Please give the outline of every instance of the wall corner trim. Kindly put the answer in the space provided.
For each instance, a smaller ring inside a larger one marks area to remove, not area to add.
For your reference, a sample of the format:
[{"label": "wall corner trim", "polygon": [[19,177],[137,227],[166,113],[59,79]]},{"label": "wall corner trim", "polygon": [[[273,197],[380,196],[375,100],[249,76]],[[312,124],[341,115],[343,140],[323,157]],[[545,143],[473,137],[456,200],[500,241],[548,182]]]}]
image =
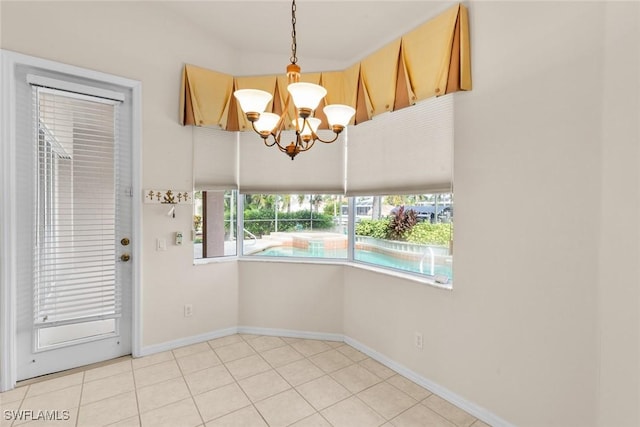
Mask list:
[{"label": "wall corner trim", "polygon": [[488,424],[494,427],[514,427],[514,425],[504,420],[487,410],[434,382],[422,376],[376,351],[349,337],[345,336],[344,342],[360,351],[368,356],[435,394],[464,410],[475,417]]},{"label": "wall corner trim", "polygon": [[242,326],[238,326],[238,333],[243,334],[249,334],[273,336],[292,338],[310,339],[317,340],[335,341],[342,342],[344,341],[344,337],[342,334],[302,331],[283,329],[265,328]]},{"label": "wall corner trim", "polygon": [[196,344],[210,340],[220,338],[238,333],[238,327],[231,327],[229,328],[223,329],[192,336],[187,337],[161,343],[141,347],[140,352],[138,356],[141,357],[150,355],[161,352],[168,351],[181,347]]}]

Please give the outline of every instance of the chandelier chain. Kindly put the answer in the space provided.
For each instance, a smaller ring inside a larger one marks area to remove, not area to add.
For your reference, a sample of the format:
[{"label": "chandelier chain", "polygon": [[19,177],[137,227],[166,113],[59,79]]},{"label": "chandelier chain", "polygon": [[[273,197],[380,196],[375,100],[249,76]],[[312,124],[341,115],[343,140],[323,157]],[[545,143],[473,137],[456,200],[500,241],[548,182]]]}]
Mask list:
[{"label": "chandelier chain", "polygon": [[[332,139],[323,139],[315,132],[322,121],[314,116],[314,111],[322,101],[327,92],[325,88],[317,84],[300,82],[300,68],[297,64],[296,0],[292,0],[291,9],[292,38],[290,63],[286,69],[288,94],[280,115],[266,111],[269,103],[273,98],[273,94],[262,90],[248,89],[235,90],[234,94],[252,127],[254,131],[262,137],[264,144],[268,147],[276,146],[278,150],[286,154],[293,160],[299,153],[309,151],[317,141],[328,144],[336,141],[355,113],[355,109],[346,105],[325,105],[324,110],[329,128],[333,131],[334,135]],[[281,140],[285,129],[295,130],[295,138],[287,145]],[[290,107],[294,107],[297,111],[297,117],[293,121],[293,128],[288,124]]]},{"label": "chandelier chain", "polygon": [[297,58],[297,51],[296,28],[296,5],[295,0],[293,0],[291,9],[292,17],[291,21],[292,25],[292,43],[291,47],[292,53],[290,60],[292,64],[296,64],[298,59]]}]

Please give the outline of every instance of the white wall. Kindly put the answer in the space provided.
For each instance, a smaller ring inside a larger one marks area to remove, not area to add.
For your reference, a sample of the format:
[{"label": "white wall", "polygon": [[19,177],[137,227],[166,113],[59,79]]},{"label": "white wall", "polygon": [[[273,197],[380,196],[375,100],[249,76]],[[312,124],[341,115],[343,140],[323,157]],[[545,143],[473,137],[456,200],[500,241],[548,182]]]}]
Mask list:
[{"label": "white wall", "polygon": [[240,305],[239,326],[281,329],[305,332],[343,334],[343,265],[311,265],[304,263],[287,263],[244,261],[239,263],[240,279]]},{"label": "white wall", "polygon": [[[637,13],[625,19],[625,30],[616,29],[623,10],[606,20],[606,31],[614,31],[609,40],[624,33],[626,46],[604,56],[605,3],[534,3],[476,2],[470,7],[474,91],[456,95],[455,159],[456,235],[453,292],[445,292],[348,268],[345,277],[345,334],[367,345],[518,426],[637,425],[637,389],[638,303],[637,278],[638,242],[637,105],[631,99],[617,105],[625,89],[637,93],[638,70],[637,63],[638,38],[627,31],[638,26]],[[623,61],[622,51],[634,58],[624,63],[632,66],[621,75],[609,67]],[[424,333],[425,352],[412,348],[413,331]],[[630,124],[616,128],[615,118]],[[603,112],[603,86],[608,82]],[[606,273],[614,270],[613,285]]]},{"label": "white wall", "polygon": [[640,354],[639,350],[640,322],[640,247],[640,204],[640,150],[640,2],[607,4],[605,16],[605,51],[602,144],[601,215],[598,299],[599,340],[598,345],[599,357],[598,420],[600,426],[640,426]]},{"label": "white wall", "polygon": [[602,68],[603,4],[549,2],[513,4],[502,2],[475,4],[471,11],[471,36],[474,41],[474,91],[457,98],[454,184],[457,204],[455,261],[462,267],[454,275],[462,303],[456,307],[456,317],[464,318],[460,326],[475,324],[470,346],[485,363],[483,368],[470,366],[460,357],[459,377],[453,378],[454,389],[463,391],[469,383],[493,385],[486,393],[469,389],[471,400],[489,408],[515,424],[525,426],[593,426],[596,416],[597,359],[596,352],[596,295],[598,254],[600,146]]},{"label": "white wall", "polygon": [[[1,48],[139,80],[142,82],[143,106],[143,151],[142,188],[169,188],[188,190],[192,188],[192,129],[178,125],[178,98],[182,68],[185,62],[233,74],[235,54],[222,43],[210,39],[195,31],[192,27],[174,19],[170,9],[165,10],[156,2],[2,2]],[[145,204],[143,211],[142,269],[143,273],[143,347],[237,325],[237,267],[235,263],[192,266],[192,246],[188,241],[181,247],[169,245],[167,252],[155,252],[155,242],[158,236],[173,242],[173,232],[182,231],[184,236],[189,236],[192,225],[192,215],[189,207],[178,206],[175,220],[166,216],[165,207]],[[184,303],[194,303],[194,316],[188,319],[183,316]]]}]

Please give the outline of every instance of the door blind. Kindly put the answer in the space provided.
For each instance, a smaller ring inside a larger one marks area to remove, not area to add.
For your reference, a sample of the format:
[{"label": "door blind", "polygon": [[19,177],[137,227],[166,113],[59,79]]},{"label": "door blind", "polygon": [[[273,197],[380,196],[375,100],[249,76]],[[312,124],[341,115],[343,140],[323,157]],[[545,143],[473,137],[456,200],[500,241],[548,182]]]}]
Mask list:
[{"label": "door blind", "polygon": [[120,102],[76,93],[36,86],[32,86],[34,109],[34,131],[37,147],[37,166],[36,229],[34,281],[34,326],[38,328],[120,317],[121,312],[121,292],[116,273],[116,189],[115,160],[118,135],[118,110]]}]

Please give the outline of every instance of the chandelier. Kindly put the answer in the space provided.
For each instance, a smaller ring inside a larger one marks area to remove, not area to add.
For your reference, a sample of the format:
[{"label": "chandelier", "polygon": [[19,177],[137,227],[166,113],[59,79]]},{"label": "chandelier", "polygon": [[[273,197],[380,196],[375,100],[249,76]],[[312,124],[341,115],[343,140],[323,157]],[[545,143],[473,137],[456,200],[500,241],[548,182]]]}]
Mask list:
[{"label": "chandelier", "polygon": [[[281,116],[265,110],[273,95],[265,91],[253,89],[244,89],[236,90],[234,94],[254,131],[262,137],[264,144],[268,147],[276,146],[280,151],[285,153],[293,160],[297,154],[311,149],[316,141],[331,143],[337,140],[338,136],[348,124],[355,113],[355,109],[346,105],[336,104],[328,105],[323,108],[329,127],[335,134],[333,139],[324,140],[318,136],[317,131],[321,123],[319,118],[314,117],[314,112],[327,93],[324,87],[312,83],[300,82],[300,68],[297,64],[296,15],[296,4],[293,0],[291,9],[292,39],[290,64],[286,68],[288,94]],[[286,117],[291,102],[295,105],[297,117],[292,123],[295,134],[295,140],[286,145],[280,142],[286,127]]]}]

